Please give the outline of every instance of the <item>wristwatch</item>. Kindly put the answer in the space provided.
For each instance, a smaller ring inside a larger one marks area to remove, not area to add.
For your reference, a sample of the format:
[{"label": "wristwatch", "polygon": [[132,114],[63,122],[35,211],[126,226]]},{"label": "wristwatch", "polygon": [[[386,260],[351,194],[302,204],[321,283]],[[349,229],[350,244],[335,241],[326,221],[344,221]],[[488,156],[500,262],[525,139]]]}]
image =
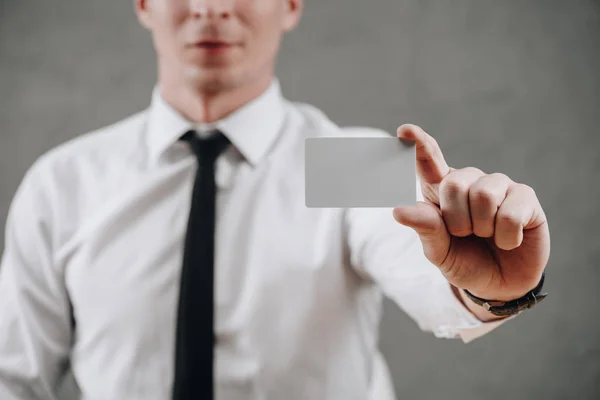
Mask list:
[{"label": "wristwatch", "polygon": [[475,296],[465,289],[463,289],[465,293],[474,303],[483,307],[492,314],[499,316],[508,316],[515,315],[525,310],[533,307],[547,297],[547,293],[541,293],[545,278],[545,272],[544,272],[538,285],[532,290],[522,297],[515,300],[508,301],[488,300]]}]

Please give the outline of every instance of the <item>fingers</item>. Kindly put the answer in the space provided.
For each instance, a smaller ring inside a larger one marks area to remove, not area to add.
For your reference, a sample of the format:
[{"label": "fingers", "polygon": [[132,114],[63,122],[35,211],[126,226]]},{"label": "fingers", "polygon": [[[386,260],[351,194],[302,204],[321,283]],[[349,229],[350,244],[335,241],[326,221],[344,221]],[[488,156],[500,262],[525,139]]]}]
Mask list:
[{"label": "fingers", "polygon": [[515,183],[506,175],[497,173],[488,175],[476,168],[470,167],[451,171],[439,185],[440,208],[448,233],[453,236],[464,237],[474,234],[480,237],[489,238],[493,237],[497,247],[506,250],[511,250],[520,246],[523,239],[523,230],[533,228],[542,223],[545,219],[541,206],[532,188],[526,185]]},{"label": "fingers", "polygon": [[447,175],[439,185],[439,191],[440,207],[445,224],[448,231],[452,236],[464,237],[473,234],[473,228],[471,218],[471,213],[469,199],[469,193],[470,189],[481,177],[486,175],[480,169],[468,167],[468,168],[454,170]]},{"label": "fingers", "polygon": [[399,127],[397,131],[398,137],[404,139],[411,140],[416,142],[416,149],[417,171],[421,179],[426,183],[435,184],[440,182],[451,171],[444,158],[440,148],[435,139],[429,135],[422,129],[416,125],[406,124]]},{"label": "fingers", "polygon": [[496,246],[504,250],[511,250],[520,246],[523,239],[523,229],[533,228],[539,219],[544,220],[541,216],[541,206],[534,191],[531,187],[521,184],[513,184],[508,188],[506,197],[500,206],[496,215],[495,224],[494,241]]},{"label": "fingers", "polygon": [[443,220],[450,235],[461,237],[472,235],[487,238],[493,237],[497,247],[508,251],[521,245],[523,238],[523,230],[535,228],[545,222],[545,217],[534,191],[528,186],[516,183],[503,174],[494,174],[488,175],[475,168],[464,168],[456,171],[448,166],[437,142],[420,127],[410,124],[406,124],[399,127],[397,132],[398,138],[416,141],[416,166],[421,182],[438,192],[425,199],[434,204],[439,204]]},{"label": "fingers", "polygon": [[471,187],[469,191],[469,201],[473,231],[475,235],[485,238],[490,238],[494,236],[495,226],[495,217],[498,210],[505,198],[510,185],[514,183],[508,176],[498,173],[481,176]]}]

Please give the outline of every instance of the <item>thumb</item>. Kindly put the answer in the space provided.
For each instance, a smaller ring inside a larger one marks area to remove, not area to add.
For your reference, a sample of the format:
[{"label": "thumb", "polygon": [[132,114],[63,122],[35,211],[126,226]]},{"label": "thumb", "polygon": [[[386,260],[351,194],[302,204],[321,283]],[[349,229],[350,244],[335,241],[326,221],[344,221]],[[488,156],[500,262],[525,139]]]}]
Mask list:
[{"label": "thumb", "polygon": [[439,208],[431,204],[423,202],[417,202],[417,206],[407,206],[394,208],[393,213],[394,219],[401,224],[413,229],[420,237],[425,255],[434,265],[440,266],[445,259],[449,251],[451,238],[447,230]]}]

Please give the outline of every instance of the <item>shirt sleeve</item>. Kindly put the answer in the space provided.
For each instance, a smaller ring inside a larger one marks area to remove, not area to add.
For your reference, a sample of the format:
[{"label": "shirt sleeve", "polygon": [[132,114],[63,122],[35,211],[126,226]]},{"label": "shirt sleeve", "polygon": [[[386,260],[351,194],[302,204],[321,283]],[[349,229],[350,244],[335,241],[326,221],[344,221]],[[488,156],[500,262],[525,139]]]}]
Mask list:
[{"label": "shirt sleeve", "polygon": [[66,369],[71,340],[71,320],[70,305],[62,277],[53,264],[52,239],[52,201],[47,189],[50,183],[35,164],[27,173],[14,198],[10,208],[6,226],[5,246],[0,265],[0,398],[4,400],[55,400],[57,386]]},{"label": "shirt sleeve", "polygon": [[[484,323],[471,313],[455,295],[450,285],[438,269],[425,257],[420,240],[415,231],[396,222],[393,217],[391,208],[355,208],[347,210],[346,217],[347,237],[351,263],[361,275],[376,282],[386,296],[390,298],[414,320],[422,330],[431,332],[438,338],[461,338],[464,342],[468,342],[487,333],[505,322],[507,319],[498,320]],[[417,199],[422,200],[421,191],[417,180]]]}]

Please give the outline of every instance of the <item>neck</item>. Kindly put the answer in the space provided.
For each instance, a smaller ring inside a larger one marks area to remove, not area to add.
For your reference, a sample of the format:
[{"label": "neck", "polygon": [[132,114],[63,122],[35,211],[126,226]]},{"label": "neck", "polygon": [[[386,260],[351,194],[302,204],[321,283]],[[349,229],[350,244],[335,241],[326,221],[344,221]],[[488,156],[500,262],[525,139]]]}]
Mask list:
[{"label": "neck", "polygon": [[161,94],[166,102],[192,123],[212,123],[225,117],[259,96],[267,90],[272,80],[272,73],[260,79],[252,79],[246,84],[228,87],[204,87],[192,85],[182,79],[162,77],[159,79]]}]

